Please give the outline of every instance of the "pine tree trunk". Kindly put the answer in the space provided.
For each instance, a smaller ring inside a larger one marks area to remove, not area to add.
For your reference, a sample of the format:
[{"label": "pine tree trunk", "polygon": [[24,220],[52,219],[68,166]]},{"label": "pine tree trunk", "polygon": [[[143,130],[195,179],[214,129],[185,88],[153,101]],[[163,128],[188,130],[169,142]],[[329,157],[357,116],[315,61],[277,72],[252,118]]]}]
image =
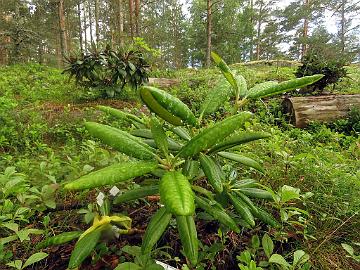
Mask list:
[{"label": "pine tree trunk", "polygon": [[95,28],[96,34],[96,43],[98,44],[100,40],[99,22],[99,0],[95,0],[95,26],[96,30]]},{"label": "pine tree trunk", "polygon": [[77,5],[77,10],[78,22],[79,34],[78,32],[79,37],[79,41],[80,51],[83,52],[83,42],[82,29],[81,12],[80,1]]},{"label": "pine tree trunk", "polygon": [[262,1],[261,0],[260,4],[258,16],[257,25],[257,37],[256,54],[256,59],[257,61],[260,60],[261,42],[261,28],[263,21],[263,14],[264,2]]},{"label": "pine tree trunk", "polygon": [[[250,42],[249,47],[250,47],[249,49],[250,61],[253,60],[253,52],[254,40],[253,40],[254,38],[252,33],[250,36]],[[254,18],[253,12],[254,10],[254,4],[253,0],[251,0],[250,3],[250,10],[251,14],[250,23],[253,28]]]},{"label": "pine tree trunk", "polygon": [[83,17],[84,29],[83,27],[84,31],[84,50],[86,53],[88,44],[87,31],[87,18],[86,13],[87,15],[86,8],[86,3],[83,3]]},{"label": "pine tree trunk", "polygon": [[135,37],[134,36],[133,17],[133,0],[129,0],[129,25],[131,38]]},{"label": "pine tree trunk", "polygon": [[92,13],[91,2],[89,2],[88,5],[89,20],[90,32],[90,38],[91,46],[94,42],[93,37],[93,20]]},{"label": "pine tree trunk", "polygon": [[60,32],[60,41],[61,55],[63,59],[66,55],[67,51],[67,46],[66,33],[65,24],[64,5],[64,0],[59,0],[58,7],[59,24]]},{"label": "pine tree trunk", "polygon": [[139,21],[140,5],[140,0],[135,0],[135,30],[136,36],[139,36]]},{"label": "pine tree trunk", "polygon": [[123,4],[122,0],[118,0],[118,26],[119,38],[119,42],[120,46],[123,46],[124,44],[124,17],[123,8]]},{"label": "pine tree trunk", "polygon": [[206,67],[209,68],[211,64],[211,53],[212,41],[211,37],[212,31],[212,5],[211,0],[207,0],[207,40],[206,59]]},{"label": "pine tree trunk", "polygon": [[344,52],[345,50],[345,26],[346,22],[345,13],[345,8],[346,0],[342,0],[341,9],[341,28],[340,32],[341,46],[341,51]]},{"label": "pine tree trunk", "polygon": [[[303,38],[301,50],[301,57],[302,59],[305,55],[307,51],[308,46],[307,45],[308,30],[309,24],[308,14],[306,14],[306,17],[304,18],[303,29]],[[309,8],[310,4],[310,0],[304,0],[305,8],[307,9]],[[308,13],[308,9],[307,11],[306,13]]]}]

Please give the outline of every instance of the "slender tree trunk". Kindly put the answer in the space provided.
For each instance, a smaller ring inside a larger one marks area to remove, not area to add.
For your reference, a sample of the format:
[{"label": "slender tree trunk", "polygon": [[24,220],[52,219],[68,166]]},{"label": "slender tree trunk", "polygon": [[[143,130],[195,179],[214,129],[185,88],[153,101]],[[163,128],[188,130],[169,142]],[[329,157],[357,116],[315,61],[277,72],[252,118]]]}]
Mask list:
[{"label": "slender tree trunk", "polygon": [[136,36],[139,36],[139,23],[140,17],[139,19],[140,9],[140,0],[135,0],[135,28]]},{"label": "slender tree trunk", "polygon": [[119,42],[120,46],[123,46],[124,44],[124,17],[123,8],[123,4],[122,0],[118,0],[118,24],[119,38]]},{"label": "slender tree trunk", "polygon": [[307,51],[308,46],[307,45],[308,32],[309,22],[308,15],[308,11],[310,4],[310,0],[303,0],[306,2],[304,2],[306,10],[306,15],[304,19],[303,28],[303,38],[301,52],[301,57],[303,58],[305,55]]},{"label": "slender tree trunk", "polygon": [[92,11],[91,2],[89,2],[88,5],[89,22],[90,30],[90,38],[91,46],[94,42],[93,37],[93,22]]},{"label": "slender tree trunk", "polygon": [[77,5],[78,24],[79,31],[78,35],[79,33],[79,41],[80,51],[83,52],[83,43],[82,28],[81,13],[80,2],[78,2]]},{"label": "slender tree trunk", "polygon": [[129,0],[129,25],[131,38],[135,37],[134,36],[133,21],[133,0]]},{"label": "slender tree trunk", "polygon": [[99,0],[95,0],[95,26],[96,30],[95,28],[96,34],[96,43],[98,44],[100,40],[99,22]]},{"label": "slender tree trunk", "polygon": [[[251,33],[250,37],[250,41],[249,48],[250,46],[249,50],[250,60],[253,60],[253,48],[254,40],[253,40],[254,38],[252,33]],[[254,4],[253,0],[251,0],[250,3],[250,10],[251,14],[250,21],[251,27],[253,27],[254,19]]]},{"label": "slender tree trunk", "polygon": [[346,22],[345,13],[345,8],[346,0],[342,0],[341,9],[341,27],[340,31],[341,47],[341,51],[344,52],[345,50],[345,26]]},{"label": "slender tree trunk", "polygon": [[257,26],[257,37],[256,54],[256,60],[260,60],[260,54],[261,38],[260,40],[261,34],[262,17],[263,7],[263,3],[261,0],[260,5],[258,17]]},{"label": "slender tree trunk", "polygon": [[86,13],[87,15],[86,8],[86,4],[84,1],[83,6],[83,17],[84,29],[83,27],[84,31],[84,50],[86,53],[88,44],[87,31],[87,17]]},{"label": "slender tree trunk", "polygon": [[66,32],[65,25],[64,6],[64,0],[59,0],[58,5],[59,24],[60,32],[60,41],[61,55],[63,59],[66,55],[67,51],[67,47]]},{"label": "slender tree trunk", "polygon": [[212,33],[212,5],[211,0],[207,0],[207,43],[206,56],[206,60],[205,64],[207,68],[209,68],[211,64],[211,53],[212,41],[211,37]]}]

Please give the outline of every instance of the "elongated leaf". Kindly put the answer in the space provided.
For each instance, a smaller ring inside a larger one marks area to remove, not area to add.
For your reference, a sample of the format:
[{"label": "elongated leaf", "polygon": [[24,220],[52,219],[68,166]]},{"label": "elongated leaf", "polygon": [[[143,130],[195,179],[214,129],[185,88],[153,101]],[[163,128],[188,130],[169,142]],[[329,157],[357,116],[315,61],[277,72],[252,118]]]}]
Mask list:
[{"label": "elongated leaf", "polygon": [[150,129],[135,129],[130,132],[131,135],[138,137],[149,139],[153,139],[153,135]]},{"label": "elongated leaf", "polygon": [[[175,117],[179,118],[181,122],[196,126],[197,122],[195,117],[191,110],[182,101],[166,92],[157,88],[148,86],[143,86],[140,90],[141,95],[143,100],[146,104],[151,106],[151,103],[154,103],[154,101],[163,108],[169,113]],[[162,113],[160,111],[150,107],[156,114],[163,118]]]},{"label": "elongated leaf", "polygon": [[150,253],[153,247],[157,242],[160,238],[166,229],[170,221],[172,214],[167,211],[165,207],[162,207],[155,213],[151,219],[149,224],[147,227],[143,240],[141,250],[143,254],[145,254]]},{"label": "elongated leaf", "polygon": [[279,83],[276,81],[267,81],[265,82],[256,84],[255,86],[249,89],[248,90],[245,94],[246,95],[251,96],[255,95],[254,96],[258,93],[260,93],[266,91],[267,89],[271,89],[273,87],[277,86]]},{"label": "elongated leaf", "polygon": [[194,267],[197,263],[198,257],[198,244],[197,233],[195,224],[194,219],[192,216],[176,216],[177,226],[179,234],[182,244],[184,252],[186,256],[189,260]]},{"label": "elongated leaf", "polygon": [[26,261],[22,267],[22,269],[26,268],[26,267],[42,260],[48,256],[48,254],[43,252],[40,252],[36,253],[30,256]]},{"label": "elongated leaf", "polygon": [[235,74],[235,78],[237,83],[238,89],[238,91],[234,94],[238,97],[242,97],[245,96],[246,92],[248,91],[247,84],[247,83],[244,77],[240,74]]},{"label": "elongated leaf", "polygon": [[215,190],[218,193],[222,193],[223,189],[223,183],[225,179],[225,177],[221,170],[221,169],[217,163],[210,157],[201,153],[200,154],[200,163],[203,170],[209,182]]},{"label": "elongated leaf", "polygon": [[261,165],[256,161],[252,159],[239,154],[232,153],[226,152],[218,152],[219,155],[223,157],[240,163],[246,166],[252,167],[253,168],[263,173],[265,173],[265,172]]},{"label": "elongated leaf", "polygon": [[143,120],[134,115],[127,113],[124,112],[117,109],[106,106],[98,105],[97,108],[104,112],[105,112],[119,119],[129,121],[131,122],[131,120],[135,121],[141,124],[145,124]]},{"label": "elongated leaf", "polygon": [[307,76],[282,82],[272,86],[266,87],[258,91],[254,92],[248,91],[246,97],[250,99],[254,99],[259,98],[270,96],[282,93],[309,85],[319,80],[325,76],[321,74],[316,74],[318,75]]},{"label": "elongated leaf", "polygon": [[54,245],[60,245],[71,241],[78,238],[83,232],[81,231],[74,231],[70,232],[65,232],[52,237],[46,239],[39,243],[36,247],[37,249],[44,248]]},{"label": "elongated leaf", "polygon": [[213,59],[216,64],[232,87],[234,91],[238,91],[237,81],[235,80],[234,75],[228,66],[225,62],[219,55],[214,52],[211,52],[212,59]]},{"label": "elongated leaf", "polygon": [[91,253],[94,249],[97,243],[100,238],[101,234],[103,228],[101,227],[84,236],[81,240],[77,242],[72,253],[69,261],[68,268],[72,269],[77,267],[81,265],[81,264]]},{"label": "elongated leaf", "polygon": [[228,99],[232,94],[232,89],[231,87],[225,79],[221,79],[217,83],[213,89],[209,91],[206,98],[202,104],[201,103],[200,113],[203,115],[207,115],[216,112]]},{"label": "elongated leaf", "polygon": [[268,259],[271,255],[272,254],[274,249],[274,245],[272,240],[268,234],[264,234],[264,236],[262,238],[262,246],[264,250],[264,252]]},{"label": "elongated leaf", "polygon": [[109,126],[96,123],[92,122],[86,122],[85,126],[92,136],[99,138],[103,142],[108,145],[123,153],[136,158],[142,159],[149,160],[154,158],[154,153],[151,152],[151,148],[147,145],[141,141],[141,139],[135,137],[126,132],[120,130]]},{"label": "elongated leaf", "polygon": [[154,140],[159,150],[166,156],[168,155],[168,142],[167,137],[163,128],[161,124],[157,119],[158,118],[153,117],[150,124],[151,126],[151,131],[154,137]]},{"label": "elongated leaf", "polygon": [[211,204],[210,200],[207,199],[202,197],[196,196],[195,195],[195,199],[197,206],[201,208],[212,216],[221,223],[228,227],[232,230],[238,233],[240,232],[240,230],[235,221],[228,215],[223,207],[215,202],[214,204]]},{"label": "elongated leaf", "polygon": [[153,96],[149,90],[149,89],[145,88],[141,88],[140,91],[140,95],[142,100],[147,106],[150,110],[169,123],[174,124],[172,125],[178,126],[183,125],[181,118],[180,118],[176,116],[171,113],[161,105],[159,103]]},{"label": "elongated leaf", "polygon": [[193,156],[206,149],[208,149],[225,138],[231,134],[236,130],[240,129],[244,125],[247,120],[251,118],[252,114],[249,112],[242,112],[238,114],[230,117],[229,117],[222,121],[217,123],[211,127],[204,130],[194,137],[182,148],[178,154],[178,156],[185,157]]},{"label": "elongated leaf", "polygon": [[181,172],[176,171],[167,172],[161,179],[160,184],[160,196],[162,201],[169,212],[176,215],[180,215],[184,216],[193,214],[195,210],[194,195],[190,184],[188,180]]},{"label": "elongated leaf", "polygon": [[117,204],[118,204],[126,202],[133,200],[139,199],[148,196],[153,195],[159,193],[159,187],[157,186],[146,186],[128,191],[122,194],[115,198],[114,202],[112,203]]},{"label": "elongated leaf", "polygon": [[239,197],[230,193],[228,195],[236,211],[245,221],[248,224],[252,227],[256,226],[255,225],[254,217],[253,216],[249,208],[245,202]]},{"label": "elongated leaf", "polygon": [[[182,147],[183,145],[180,144],[170,138],[167,138],[168,148],[171,151],[179,151]],[[155,140],[151,139],[145,139],[144,142],[148,145],[154,148],[158,148],[157,147]]]},{"label": "elongated leaf", "polygon": [[212,148],[211,148],[209,152],[211,153],[221,151],[249,142],[261,139],[270,137],[271,135],[267,133],[259,132],[238,132],[238,133],[217,144]]},{"label": "elongated leaf", "polygon": [[153,171],[157,168],[157,162],[140,161],[138,162],[131,162],[112,165],[81,177],[78,179],[65,185],[64,189],[75,190],[80,190],[103,186],[110,185],[120,182],[126,181],[135,177],[141,176],[145,174],[149,173]]},{"label": "elongated leaf", "polygon": [[171,130],[177,135],[184,140],[188,141],[191,140],[191,137],[186,129],[182,127],[176,127]]}]

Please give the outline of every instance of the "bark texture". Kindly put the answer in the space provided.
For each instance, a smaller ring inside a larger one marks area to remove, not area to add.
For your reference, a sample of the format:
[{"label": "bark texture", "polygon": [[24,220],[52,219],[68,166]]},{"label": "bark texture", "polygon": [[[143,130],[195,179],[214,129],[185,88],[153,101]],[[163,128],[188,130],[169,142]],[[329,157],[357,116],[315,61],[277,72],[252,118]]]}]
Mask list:
[{"label": "bark texture", "polygon": [[300,97],[296,97],[286,98],[284,101],[284,107],[285,111],[289,113],[291,118],[291,122],[297,127],[302,128],[307,126],[310,121],[329,122],[346,117],[350,109],[354,106],[360,108],[360,94],[353,95],[330,95],[322,96]]}]

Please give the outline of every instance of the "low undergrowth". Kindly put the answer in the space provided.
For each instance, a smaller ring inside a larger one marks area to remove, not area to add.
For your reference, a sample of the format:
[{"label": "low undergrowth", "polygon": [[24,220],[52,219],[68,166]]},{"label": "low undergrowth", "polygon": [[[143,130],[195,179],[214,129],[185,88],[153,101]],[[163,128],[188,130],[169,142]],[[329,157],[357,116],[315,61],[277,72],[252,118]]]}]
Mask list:
[{"label": "low undergrowth", "polygon": [[[67,83],[59,71],[35,65],[2,69],[0,84],[1,94],[0,120],[2,124],[0,132],[0,179],[1,196],[0,235],[2,243],[0,247],[0,265],[17,260],[24,261],[39,250],[33,247],[43,239],[40,234],[49,236],[64,231],[71,231],[76,227],[85,230],[88,225],[84,222],[101,210],[96,202],[99,191],[110,197],[107,188],[78,194],[66,194],[59,188],[60,184],[117,162],[130,160],[127,156],[116,152],[93,139],[82,126],[84,119],[91,119],[119,127],[123,125],[121,121],[97,112],[91,107],[97,104],[107,104],[108,100],[74,108],[74,103],[84,102],[82,89]],[[244,166],[237,167],[237,172],[254,179],[278,192],[286,185],[300,189],[298,198],[291,200],[287,207],[297,207],[307,212],[296,214],[295,222],[285,230],[275,232],[261,223],[251,229],[244,229],[239,234],[231,233],[214,221],[209,222],[209,216],[199,212],[197,224],[200,242],[199,269],[235,269],[239,264],[248,265],[243,253],[247,248],[252,259],[258,262],[267,260],[263,245],[258,243],[268,233],[274,243],[273,253],[282,254],[289,263],[296,250],[304,250],[309,256],[313,269],[357,269],[359,263],[347,253],[341,244],[347,243],[355,249],[355,254],[359,254],[356,244],[360,242],[359,234],[360,176],[360,142],[357,133],[342,132],[340,128],[316,124],[305,130],[293,128],[280,111],[277,101],[270,100],[252,107],[255,117],[245,128],[251,131],[265,131],[272,135],[267,141],[253,142],[235,149],[240,153],[246,154],[262,163],[266,172],[263,176]],[[137,229],[130,235],[120,236],[120,240],[106,239],[107,245],[98,245],[93,256],[86,261],[83,269],[112,269],[119,263],[137,258],[136,247],[141,245],[141,237],[149,221],[149,213],[155,212],[159,205],[156,197],[134,201],[112,210],[133,218],[133,227]],[[217,79],[218,72],[214,69],[209,72],[184,70],[175,73],[184,83],[169,91],[185,100],[191,108],[198,109],[204,97]],[[174,223],[170,223],[170,228],[160,241],[152,256],[179,268],[185,263]],[[67,245],[49,248],[44,250],[50,256],[33,265],[33,269],[65,269],[74,245],[73,241]],[[291,68],[240,68],[250,86],[268,79],[286,80],[293,77]],[[336,90],[348,93],[358,93],[355,68],[350,66],[350,79],[340,82]],[[136,179],[129,183],[118,185],[120,192],[138,188],[142,179]],[[119,108],[128,107],[134,112],[145,111],[136,101],[130,104],[114,102]],[[268,202],[261,205],[277,216],[280,210],[280,205]],[[229,108],[230,102],[216,114],[211,115],[214,119],[221,118]],[[43,111],[31,103],[41,100],[47,106]],[[20,69],[27,70],[24,76],[18,76]],[[15,186],[5,185],[12,180]]]}]

